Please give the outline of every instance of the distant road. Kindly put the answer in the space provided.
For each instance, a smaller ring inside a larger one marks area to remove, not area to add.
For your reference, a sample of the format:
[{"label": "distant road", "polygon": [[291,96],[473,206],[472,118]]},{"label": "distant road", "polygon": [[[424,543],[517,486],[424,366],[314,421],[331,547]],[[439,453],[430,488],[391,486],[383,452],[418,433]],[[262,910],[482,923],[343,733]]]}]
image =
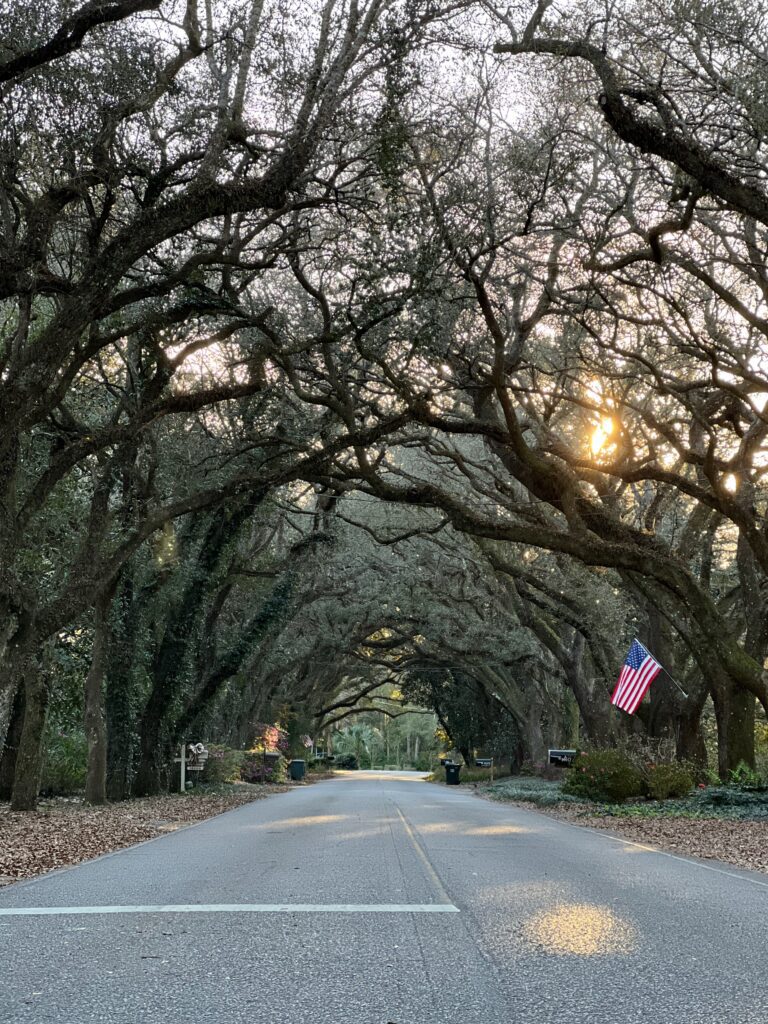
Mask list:
[{"label": "distant road", "polygon": [[80,866],[0,890],[0,1021],[28,1024],[477,1024],[767,1024],[766,955],[768,877],[658,853],[530,812],[477,798],[461,789],[429,785],[414,773],[359,772],[249,804],[201,824]]}]

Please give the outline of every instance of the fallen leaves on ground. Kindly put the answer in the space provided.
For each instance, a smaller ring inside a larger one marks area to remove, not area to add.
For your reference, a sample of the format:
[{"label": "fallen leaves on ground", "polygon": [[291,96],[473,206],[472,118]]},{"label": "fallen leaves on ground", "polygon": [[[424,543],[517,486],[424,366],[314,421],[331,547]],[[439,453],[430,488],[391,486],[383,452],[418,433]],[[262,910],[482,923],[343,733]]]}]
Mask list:
[{"label": "fallen leaves on ground", "polygon": [[101,806],[90,806],[74,799],[53,799],[41,802],[36,812],[12,812],[7,804],[0,804],[0,886],[25,878],[32,877],[62,866],[75,864],[211,817],[238,806],[292,788],[280,785],[262,786],[233,785],[231,791],[201,794],[171,795],[143,798]]},{"label": "fallen leaves on ground", "polygon": [[[768,873],[768,822],[759,821],[731,820],[719,818],[698,819],[667,817],[661,818],[622,818],[590,813],[584,805],[570,805],[564,804],[550,808],[535,808],[541,812],[577,825],[595,828],[618,835],[622,838],[649,845],[680,855],[719,860],[742,868]],[[530,809],[530,805],[518,804]]]}]

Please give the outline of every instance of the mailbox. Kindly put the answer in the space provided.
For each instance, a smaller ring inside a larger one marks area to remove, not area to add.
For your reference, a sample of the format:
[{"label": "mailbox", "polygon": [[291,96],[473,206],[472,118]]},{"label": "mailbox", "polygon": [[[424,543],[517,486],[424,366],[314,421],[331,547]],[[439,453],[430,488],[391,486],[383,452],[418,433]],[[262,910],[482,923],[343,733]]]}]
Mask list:
[{"label": "mailbox", "polygon": [[189,771],[194,771],[198,772],[202,771],[209,756],[209,752],[202,743],[189,743],[187,749],[187,756],[186,769]]},{"label": "mailbox", "polygon": [[548,749],[548,764],[561,767],[570,767],[578,752],[574,749]]}]

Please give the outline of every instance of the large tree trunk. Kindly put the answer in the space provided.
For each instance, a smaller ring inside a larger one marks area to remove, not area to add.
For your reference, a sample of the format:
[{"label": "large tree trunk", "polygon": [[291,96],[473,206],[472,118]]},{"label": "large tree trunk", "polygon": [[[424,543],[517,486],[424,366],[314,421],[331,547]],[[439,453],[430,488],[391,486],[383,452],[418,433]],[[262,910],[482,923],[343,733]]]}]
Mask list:
[{"label": "large tree trunk", "polygon": [[747,691],[730,687],[719,688],[713,697],[716,717],[718,738],[718,768],[721,779],[725,782],[730,774],[742,761],[752,768],[755,763],[755,746],[754,739],[755,717],[755,697]]},{"label": "large tree trunk", "polygon": [[42,670],[37,657],[30,654],[25,660],[24,672],[25,700],[24,716],[20,739],[17,751],[14,780],[11,797],[11,809],[15,811],[35,810],[39,793],[43,759],[43,739],[50,692],[49,682]]},{"label": "large tree trunk", "polygon": [[523,741],[526,759],[536,764],[543,764],[546,759],[547,746],[544,739],[542,728],[542,706],[539,699],[532,699],[526,715],[523,733]]},{"label": "large tree trunk", "polygon": [[112,590],[99,596],[95,604],[94,621],[94,635],[91,662],[85,683],[84,704],[84,724],[88,747],[88,755],[85,800],[93,805],[106,803],[107,737],[103,689],[107,649],[109,641],[109,612]]},{"label": "large tree trunk", "polygon": [[0,800],[10,800],[13,786],[18,748],[21,737],[24,715],[24,686],[18,684],[12,706],[10,720],[7,730],[0,760]]},{"label": "large tree trunk", "polygon": [[165,726],[161,708],[155,707],[152,701],[146,710],[142,720],[140,743],[140,760],[132,788],[134,796],[147,796],[158,795],[168,789],[168,762],[170,753],[165,735]]},{"label": "large tree trunk", "polygon": [[704,707],[708,697],[708,693],[703,687],[698,695],[690,691],[688,699],[684,701],[676,722],[676,754],[679,759],[691,762],[702,767],[709,767],[706,746],[701,730],[701,721]]},{"label": "large tree trunk", "polygon": [[106,654],[106,690],[105,703],[107,738],[107,798],[112,801],[128,799],[131,794],[138,740],[137,732],[138,676],[141,670],[141,615],[143,602],[136,597],[133,577],[130,568],[123,574],[116,599],[113,603],[109,642]]},{"label": "large tree trunk", "polygon": [[0,640],[0,751],[2,750],[13,719],[13,712],[15,697],[19,689],[16,679],[7,672],[7,660],[2,650],[2,640]]},{"label": "large tree trunk", "polygon": [[613,746],[615,742],[617,723],[615,712],[608,699],[609,688],[603,685],[600,679],[595,680],[587,677],[584,661],[584,643],[582,638],[579,643],[574,643],[573,656],[563,664],[567,684],[574,697],[583,728],[584,740],[591,745],[599,748]]}]

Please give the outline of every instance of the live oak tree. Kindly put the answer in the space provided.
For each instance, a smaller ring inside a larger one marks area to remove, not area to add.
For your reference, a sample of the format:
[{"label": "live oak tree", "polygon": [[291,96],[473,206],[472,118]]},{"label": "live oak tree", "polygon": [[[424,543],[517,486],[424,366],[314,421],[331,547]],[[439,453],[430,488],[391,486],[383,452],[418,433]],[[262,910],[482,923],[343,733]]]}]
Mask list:
[{"label": "live oak tree", "polygon": [[[542,721],[565,734],[575,705],[590,741],[609,744],[626,728],[675,738],[680,755],[701,757],[700,715],[711,700],[717,720],[720,773],[752,759],[756,701],[767,708],[766,360],[765,19],[758,4],[519,3],[432,3],[207,4],[121,1],[38,8],[35,19],[5,3],[12,44],[0,50],[0,736],[7,734],[0,776],[18,809],[35,802],[46,706],[57,688],[50,658],[72,628],[84,629],[93,655],[83,683],[91,800],[160,788],[173,745],[193,727],[243,741],[255,716],[285,709],[296,723],[347,713],[404,672],[432,670],[479,703],[501,701],[530,752],[542,750]],[[687,698],[662,681],[631,724],[606,705],[613,675],[636,629],[683,683]],[[432,584],[452,564],[445,589]]]},{"label": "live oak tree", "polygon": [[[3,322],[0,453],[0,614],[4,639],[3,690],[23,684],[27,695],[13,806],[26,808],[34,801],[40,735],[47,696],[38,661],[42,641],[84,609],[107,601],[123,561],[166,520],[227,497],[221,486],[216,496],[190,493],[149,515],[103,550],[112,522],[114,482],[153,426],[165,417],[188,415],[223,401],[244,400],[268,387],[256,366],[210,386],[174,385],[195,353],[226,338],[243,337],[243,364],[258,363],[252,340],[271,312],[243,298],[252,280],[285,252],[292,210],[338,201],[354,178],[363,121],[355,108],[363,82],[373,111],[388,52],[381,33],[407,44],[437,12],[428,8],[407,12],[381,0],[342,8],[330,3],[299,14],[257,2],[199,7],[190,3],[87,5],[72,14],[51,5],[39,20],[13,15],[14,49],[0,60],[4,102],[0,282]],[[19,560],[58,491],[74,478],[91,481],[85,533],[54,600]],[[96,377],[102,396],[83,410],[81,397]]]}]

